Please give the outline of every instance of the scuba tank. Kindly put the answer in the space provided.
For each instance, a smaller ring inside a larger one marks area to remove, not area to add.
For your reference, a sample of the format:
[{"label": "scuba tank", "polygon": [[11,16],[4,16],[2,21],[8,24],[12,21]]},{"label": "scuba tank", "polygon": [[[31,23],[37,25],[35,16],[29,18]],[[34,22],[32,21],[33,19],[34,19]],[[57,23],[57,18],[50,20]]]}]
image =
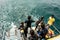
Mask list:
[{"label": "scuba tank", "polygon": [[24,29],[22,28],[20,28],[20,32],[23,33],[24,33]]}]

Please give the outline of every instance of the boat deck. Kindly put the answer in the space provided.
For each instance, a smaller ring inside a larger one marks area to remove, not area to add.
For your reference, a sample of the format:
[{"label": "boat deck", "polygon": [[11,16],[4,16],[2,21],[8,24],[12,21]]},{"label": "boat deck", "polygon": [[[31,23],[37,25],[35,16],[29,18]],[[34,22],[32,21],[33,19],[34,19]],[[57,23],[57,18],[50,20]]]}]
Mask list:
[{"label": "boat deck", "polygon": [[57,36],[56,36],[52,38],[51,38],[47,40],[60,40],[60,35],[59,35]]},{"label": "boat deck", "polygon": [[[24,38],[20,36],[22,35],[20,34],[19,32],[17,36],[13,35],[10,35],[10,37],[5,36],[5,40],[22,40]],[[49,40],[60,40],[60,35],[59,35],[57,36],[56,36],[52,38],[48,39]],[[29,34],[28,35],[29,37]]]}]

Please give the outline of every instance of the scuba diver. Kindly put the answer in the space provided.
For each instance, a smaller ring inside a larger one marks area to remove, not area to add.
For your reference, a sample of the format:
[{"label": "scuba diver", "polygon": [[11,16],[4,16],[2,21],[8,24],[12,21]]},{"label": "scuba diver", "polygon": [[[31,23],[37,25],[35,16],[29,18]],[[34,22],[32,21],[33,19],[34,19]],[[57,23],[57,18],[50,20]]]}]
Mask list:
[{"label": "scuba diver", "polygon": [[24,22],[21,22],[20,27],[17,29],[20,29],[21,35],[21,37],[24,33]]},{"label": "scuba diver", "polygon": [[50,28],[51,25],[52,27],[55,21],[54,15],[51,15],[49,18],[47,25],[50,26],[46,28],[48,28],[48,34],[49,38],[53,36],[54,36],[54,31],[51,29]]},{"label": "scuba diver", "polygon": [[41,26],[42,29],[40,33],[41,39],[42,40],[47,40],[46,37],[45,37],[48,32],[48,31],[45,27],[45,23],[43,22],[42,21]]},{"label": "scuba diver", "polygon": [[30,38],[29,36],[28,40],[38,40],[38,36],[35,34],[34,30],[30,30]]},{"label": "scuba diver", "polygon": [[49,26],[53,25],[55,21],[54,15],[51,15],[48,20],[48,23],[46,23],[50,25]]},{"label": "scuba diver", "polygon": [[38,25],[42,20],[43,22],[44,17],[43,15],[36,23],[36,27],[37,29]]},{"label": "scuba diver", "polygon": [[34,21],[35,23],[35,21],[31,19],[31,16],[28,16],[28,20],[25,21],[26,25],[25,31],[25,35],[27,38],[28,28],[29,26],[31,29],[31,25]]}]

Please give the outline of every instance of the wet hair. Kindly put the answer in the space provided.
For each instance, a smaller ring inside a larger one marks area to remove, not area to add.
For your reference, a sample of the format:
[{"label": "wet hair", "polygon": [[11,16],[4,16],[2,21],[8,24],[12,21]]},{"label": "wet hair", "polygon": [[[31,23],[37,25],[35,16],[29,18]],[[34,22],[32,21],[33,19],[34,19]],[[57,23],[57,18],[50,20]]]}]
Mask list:
[{"label": "wet hair", "polygon": [[39,20],[42,21],[44,18],[44,16],[41,16],[41,19],[39,16]]},{"label": "wet hair", "polygon": [[24,24],[24,22],[21,22],[21,24]]},{"label": "wet hair", "polygon": [[30,30],[30,34],[33,35],[34,35],[34,30]]},{"label": "wet hair", "polygon": [[51,15],[51,17],[54,17],[54,15]]}]

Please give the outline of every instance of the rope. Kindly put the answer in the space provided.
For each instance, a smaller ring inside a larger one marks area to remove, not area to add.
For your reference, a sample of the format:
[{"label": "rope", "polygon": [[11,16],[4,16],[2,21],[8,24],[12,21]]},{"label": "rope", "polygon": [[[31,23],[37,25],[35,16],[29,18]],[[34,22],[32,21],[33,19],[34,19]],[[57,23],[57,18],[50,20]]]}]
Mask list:
[{"label": "rope", "polygon": [[56,31],[59,32],[60,34],[60,32],[54,25],[52,26],[56,29],[54,30],[58,30]]}]

